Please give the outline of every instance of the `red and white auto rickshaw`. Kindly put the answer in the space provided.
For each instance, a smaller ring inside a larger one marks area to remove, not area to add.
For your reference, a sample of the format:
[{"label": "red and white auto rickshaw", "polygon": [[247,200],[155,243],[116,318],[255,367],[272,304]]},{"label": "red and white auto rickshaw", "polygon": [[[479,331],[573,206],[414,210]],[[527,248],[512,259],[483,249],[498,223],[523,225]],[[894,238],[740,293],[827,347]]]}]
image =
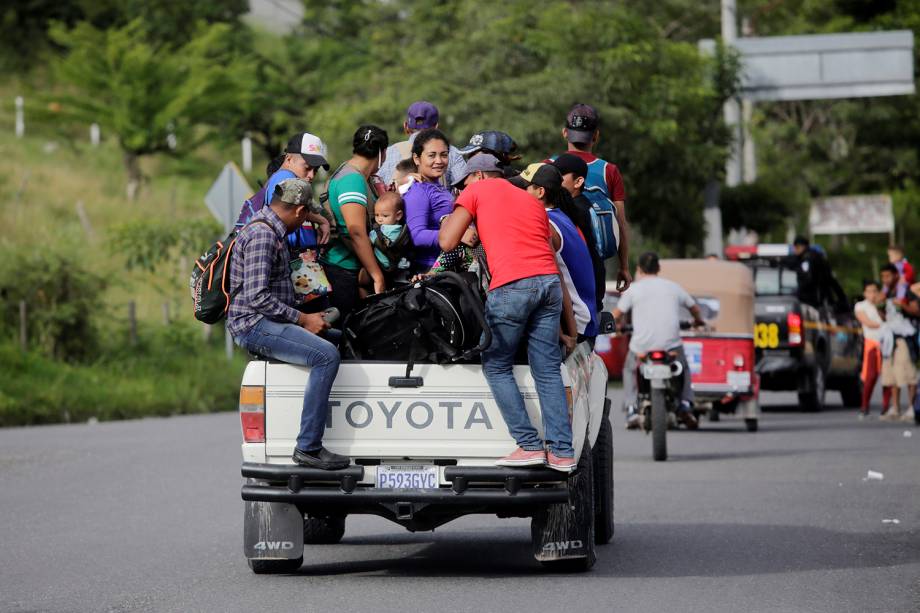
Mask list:
[{"label": "red and white auto rickshaw", "polygon": [[[759,411],[759,379],[755,371],[754,322],[754,286],[752,274],[748,266],[735,262],[695,259],[667,259],[661,261],[660,276],[678,283],[696,299],[707,325],[705,331],[689,330],[682,332],[684,347],[690,369],[698,416],[708,413],[712,421],[718,421],[721,413],[736,413],[743,418],[747,430],[753,432],[758,429]],[[691,320],[690,313],[685,313],[681,320]]]}]

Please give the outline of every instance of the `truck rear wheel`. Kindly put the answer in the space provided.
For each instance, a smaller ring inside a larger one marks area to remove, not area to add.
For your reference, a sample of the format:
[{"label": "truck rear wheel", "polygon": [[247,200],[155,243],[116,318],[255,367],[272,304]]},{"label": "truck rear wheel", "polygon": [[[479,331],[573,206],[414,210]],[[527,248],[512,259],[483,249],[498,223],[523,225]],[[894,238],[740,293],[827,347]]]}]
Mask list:
[{"label": "truck rear wheel", "polygon": [[303,565],[303,556],[296,559],[248,559],[248,563],[250,567],[255,574],[280,574],[296,572]]},{"label": "truck rear wheel", "polygon": [[604,411],[604,420],[599,432],[596,443],[592,450],[594,489],[594,511],[595,543],[601,545],[609,543],[614,534],[614,493],[612,427],[609,420],[609,413]]},{"label": "truck rear wheel", "polygon": [[304,519],[304,544],[336,544],[340,542],[344,535],[345,529],[345,517],[338,517],[318,518],[308,517]]},{"label": "truck rear wheel", "polygon": [[824,406],[826,391],[826,377],[823,369],[820,365],[815,367],[810,376],[812,380],[804,382],[804,390],[800,389],[798,396],[800,407],[803,411],[810,412],[817,412],[822,410]]}]

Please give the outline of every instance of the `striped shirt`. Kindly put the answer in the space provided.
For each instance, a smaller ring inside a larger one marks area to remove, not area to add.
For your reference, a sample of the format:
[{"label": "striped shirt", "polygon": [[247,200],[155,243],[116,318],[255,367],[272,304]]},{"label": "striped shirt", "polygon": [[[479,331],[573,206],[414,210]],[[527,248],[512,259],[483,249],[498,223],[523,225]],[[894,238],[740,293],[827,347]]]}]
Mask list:
[{"label": "striped shirt", "polygon": [[255,215],[252,221],[263,220],[269,223],[251,223],[240,231],[233,248],[230,271],[230,288],[237,292],[232,298],[228,313],[228,329],[233,336],[238,338],[244,335],[264,317],[272,321],[296,323],[300,313],[291,306],[296,301],[290,274],[290,254],[285,238],[288,232],[283,222],[271,208],[266,206]]}]

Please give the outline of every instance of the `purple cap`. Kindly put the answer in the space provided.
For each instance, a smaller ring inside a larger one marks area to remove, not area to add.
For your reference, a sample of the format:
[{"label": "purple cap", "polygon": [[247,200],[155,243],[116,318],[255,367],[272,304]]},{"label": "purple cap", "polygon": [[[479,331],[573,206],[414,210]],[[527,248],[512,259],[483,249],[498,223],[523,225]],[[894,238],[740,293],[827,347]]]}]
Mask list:
[{"label": "purple cap", "polygon": [[435,105],[426,101],[417,101],[410,105],[407,110],[407,116],[406,120],[409,128],[413,130],[418,130],[438,127],[439,119],[439,111]]},{"label": "purple cap", "polygon": [[597,112],[595,108],[589,105],[580,103],[574,105],[567,114],[566,123],[566,127],[568,135],[568,142],[583,144],[588,144],[592,142],[594,134],[597,130],[599,126],[599,120]]}]

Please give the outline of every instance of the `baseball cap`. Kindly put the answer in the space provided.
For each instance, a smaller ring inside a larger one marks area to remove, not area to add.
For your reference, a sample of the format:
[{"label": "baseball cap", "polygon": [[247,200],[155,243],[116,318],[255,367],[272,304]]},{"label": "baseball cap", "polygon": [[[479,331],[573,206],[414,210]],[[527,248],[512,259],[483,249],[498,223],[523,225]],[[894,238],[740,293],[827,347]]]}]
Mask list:
[{"label": "baseball cap", "polygon": [[455,176],[459,177],[454,181],[454,186],[461,186],[467,177],[474,172],[480,171],[485,172],[502,172],[502,167],[498,158],[490,154],[483,153],[465,161],[461,171]]},{"label": "baseball cap", "polygon": [[418,101],[413,103],[408,107],[406,120],[409,128],[415,130],[434,128],[439,124],[439,111],[435,105],[426,101]]},{"label": "baseball cap", "polygon": [[586,177],[588,173],[587,163],[580,157],[569,153],[565,153],[558,156],[552,163],[559,171],[562,176],[570,173],[577,177]]},{"label": "baseball cap", "polygon": [[299,153],[310,166],[314,168],[321,167],[329,171],[329,164],[327,160],[327,150],[326,146],[320,138],[312,134],[304,132],[293,136],[289,141],[285,150],[286,153]]},{"label": "baseball cap", "polygon": [[517,146],[513,139],[507,134],[500,131],[489,130],[478,132],[473,135],[467,145],[459,149],[460,154],[467,158],[481,151],[490,153],[506,163],[510,158],[508,157],[516,151]]},{"label": "baseball cap", "polygon": [[299,206],[304,205],[309,205],[312,200],[312,185],[306,180],[297,178],[293,178],[279,182],[276,186],[273,194],[273,198],[278,197],[281,201],[291,205]]},{"label": "baseball cap", "polygon": [[568,133],[568,141],[573,143],[584,144],[592,143],[593,136],[599,125],[599,120],[597,112],[595,108],[589,105],[579,103],[572,107],[567,115],[566,122],[566,126]]},{"label": "baseball cap", "polygon": [[530,185],[535,185],[551,191],[560,189],[562,185],[562,178],[559,170],[550,164],[542,163],[534,163],[527,166],[518,176],[508,179],[510,183],[522,189],[526,189]]}]

